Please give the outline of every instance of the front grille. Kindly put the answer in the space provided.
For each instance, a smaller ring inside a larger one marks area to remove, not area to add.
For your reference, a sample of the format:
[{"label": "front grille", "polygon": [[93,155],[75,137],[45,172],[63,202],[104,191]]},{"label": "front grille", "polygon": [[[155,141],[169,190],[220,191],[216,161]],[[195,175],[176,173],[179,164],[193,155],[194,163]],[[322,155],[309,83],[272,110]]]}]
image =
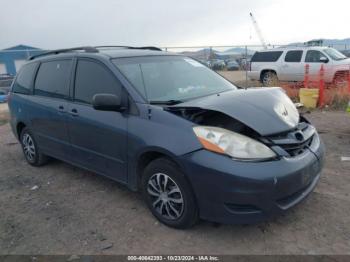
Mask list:
[{"label": "front grille", "polygon": [[267,138],[271,142],[270,146],[276,146],[283,150],[288,156],[293,157],[297,156],[304,153],[311,145],[313,141],[316,132],[314,127],[307,123],[301,121],[297,127],[297,128],[289,132],[284,133],[275,135]]},{"label": "front grille", "polygon": [[313,137],[313,136],[303,142],[299,143],[291,144],[280,144],[279,146],[286,151],[289,155],[293,157],[301,154],[305,152],[305,150],[307,150],[312,143]]}]

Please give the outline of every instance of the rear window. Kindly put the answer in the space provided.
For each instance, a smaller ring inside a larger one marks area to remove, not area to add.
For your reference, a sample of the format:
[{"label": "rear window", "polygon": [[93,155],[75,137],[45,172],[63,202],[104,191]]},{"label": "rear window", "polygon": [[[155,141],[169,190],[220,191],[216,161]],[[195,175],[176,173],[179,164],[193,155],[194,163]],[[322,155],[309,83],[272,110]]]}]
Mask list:
[{"label": "rear window", "polygon": [[60,98],[64,98],[68,97],[69,93],[69,78],[72,64],[72,60],[54,60],[56,61],[44,62],[41,64],[36,78],[35,85],[35,94],[48,97]]},{"label": "rear window", "polygon": [[32,83],[37,65],[37,63],[29,63],[31,64],[24,65],[19,72],[15,82],[13,85],[13,87],[12,91],[15,93],[26,94],[30,94],[31,92],[32,87]]},{"label": "rear window", "polygon": [[295,50],[291,51],[288,51],[285,57],[285,62],[301,62],[301,60],[303,52],[302,50]]},{"label": "rear window", "polygon": [[256,52],[253,56],[251,60],[253,62],[275,62],[279,59],[283,52],[281,51],[270,51],[268,52]]}]

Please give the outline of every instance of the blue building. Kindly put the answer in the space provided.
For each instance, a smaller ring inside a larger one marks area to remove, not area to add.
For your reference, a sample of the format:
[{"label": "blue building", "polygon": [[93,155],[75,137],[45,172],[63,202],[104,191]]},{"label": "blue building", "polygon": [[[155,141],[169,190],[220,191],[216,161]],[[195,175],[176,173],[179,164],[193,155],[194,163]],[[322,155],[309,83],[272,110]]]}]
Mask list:
[{"label": "blue building", "polygon": [[41,49],[24,45],[16,45],[18,46],[11,47],[6,49],[0,50],[0,74],[9,74],[14,76],[22,65],[23,65],[30,56],[43,52]]}]

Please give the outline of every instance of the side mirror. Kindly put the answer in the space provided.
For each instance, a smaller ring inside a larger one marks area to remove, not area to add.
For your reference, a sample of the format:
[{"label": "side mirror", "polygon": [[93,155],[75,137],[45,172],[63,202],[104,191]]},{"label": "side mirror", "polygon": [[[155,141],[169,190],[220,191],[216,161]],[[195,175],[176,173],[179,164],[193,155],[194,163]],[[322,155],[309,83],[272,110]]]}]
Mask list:
[{"label": "side mirror", "polygon": [[327,57],[321,56],[323,57],[320,57],[319,61],[322,63],[328,63],[329,61]]},{"label": "side mirror", "polygon": [[97,110],[104,111],[113,111],[120,112],[125,110],[125,107],[122,106],[122,98],[112,94],[95,94],[93,97],[92,102],[93,108]]}]

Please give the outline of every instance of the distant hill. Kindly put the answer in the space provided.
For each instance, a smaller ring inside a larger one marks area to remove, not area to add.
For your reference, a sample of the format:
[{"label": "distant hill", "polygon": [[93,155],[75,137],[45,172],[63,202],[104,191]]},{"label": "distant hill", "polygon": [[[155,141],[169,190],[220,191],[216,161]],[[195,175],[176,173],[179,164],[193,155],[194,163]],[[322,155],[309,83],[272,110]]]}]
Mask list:
[{"label": "distant hill", "polygon": [[185,51],[180,53],[183,54],[187,56],[193,57],[200,60],[205,60],[210,56],[211,52],[214,54],[218,52],[217,50],[208,48],[204,48],[197,51]]},{"label": "distant hill", "polygon": [[323,40],[323,44],[327,46],[331,46],[336,48],[339,49],[350,49],[350,38],[345,38],[347,39],[340,39],[342,40],[336,39],[327,39]]},{"label": "distant hill", "polygon": [[[221,58],[236,57],[240,57],[246,53],[246,49],[241,47],[234,47],[236,48],[231,48],[224,51],[220,51],[213,49],[207,48],[201,49],[197,51],[185,51],[181,53],[187,56],[193,57],[200,60],[207,60],[211,54],[212,59],[213,58]],[[254,55],[255,51],[248,49],[247,48],[247,52],[248,56]]]},{"label": "distant hill", "polygon": [[[246,49],[241,47],[234,47],[236,48],[231,48],[226,50],[223,52],[220,53],[229,53],[244,54],[246,53]],[[247,53],[248,55],[252,55],[256,52],[253,50],[247,49]]]},{"label": "distant hill", "polygon": [[[245,55],[246,51],[244,47],[234,47],[223,51],[219,51],[214,49],[206,48],[201,49],[197,51],[185,51],[181,53],[183,54],[201,60],[207,60],[209,57],[214,58],[226,59],[227,58],[233,58],[237,59]],[[342,51],[346,50],[350,50],[350,37],[345,39],[323,39],[323,46],[330,46]],[[302,42],[294,42],[287,45],[294,46],[302,46],[306,43]],[[251,56],[256,52],[253,50],[247,49],[248,56]],[[315,41],[315,39],[310,41]]]},{"label": "distant hill", "polygon": [[[350,49],[350,38],[345,38],[347,39],[322,39],[323,41],[323,45],[325,46],[329,46],[333,47],[337,49],[343,50],[346,49]],[[290,45],[302,45],[305,43],[301,42],[298,42],[289,44]],[[317,39],[314,39],[310,41],[314,41]]]}]

